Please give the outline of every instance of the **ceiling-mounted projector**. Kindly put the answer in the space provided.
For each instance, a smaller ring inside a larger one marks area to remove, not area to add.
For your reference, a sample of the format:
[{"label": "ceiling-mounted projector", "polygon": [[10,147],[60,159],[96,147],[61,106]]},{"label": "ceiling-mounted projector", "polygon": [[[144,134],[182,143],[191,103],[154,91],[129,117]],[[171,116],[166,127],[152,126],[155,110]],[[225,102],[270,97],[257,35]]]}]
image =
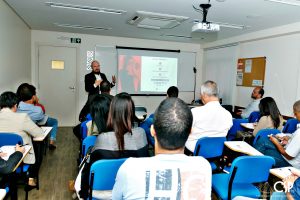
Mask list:
[{"label": "ceiling-mounted projector", "polygon": [[220,25],[208,22],[199,22],[201,23],[196,23],[192,28],[192,32],[216,32],[220,31]]}]

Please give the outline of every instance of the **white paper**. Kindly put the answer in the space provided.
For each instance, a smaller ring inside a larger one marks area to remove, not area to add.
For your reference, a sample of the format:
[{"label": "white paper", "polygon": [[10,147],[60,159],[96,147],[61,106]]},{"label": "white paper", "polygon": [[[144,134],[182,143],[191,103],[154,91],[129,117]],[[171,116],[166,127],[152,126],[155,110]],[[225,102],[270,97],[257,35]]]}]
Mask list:
[{"label": "white paper", "polygon": [[236,85],[242,85],[243,83],[243,72],[237,72],[236,83]]},{"label": "white paper", "polygon": [[253,80],[252,82],[252,86],[262,86],[262,80]]},{"label": "white paper", "polygon": [[245,73],[251,73],[252,69],[252,60],[246,60],[245,63]]}]

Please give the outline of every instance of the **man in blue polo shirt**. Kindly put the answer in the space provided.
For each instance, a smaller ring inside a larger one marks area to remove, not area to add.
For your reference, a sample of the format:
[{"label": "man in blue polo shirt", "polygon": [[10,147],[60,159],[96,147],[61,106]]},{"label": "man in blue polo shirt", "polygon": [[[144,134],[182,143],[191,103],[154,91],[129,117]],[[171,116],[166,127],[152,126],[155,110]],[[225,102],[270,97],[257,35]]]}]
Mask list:
[{"label": "man in blue polo shirt", "polygon": [[55,142],[56,140],[56,136],[58,123],[57,119],[52,118],[47,115],[45,115],[41,107],[39,106],[35,106],[35,105],[38,101],[38,99],[36,95],[36,88],[28,83],[24,83],[19,86],[17,93],[18,97],[19,95],[20,101],[17,111],[17,112],[22,113],[27,113],[33,122],[34,122],[39,125],[49,126],[53,128],[50,132],[50,139],[49,148],[52,150],[56,148]]}]

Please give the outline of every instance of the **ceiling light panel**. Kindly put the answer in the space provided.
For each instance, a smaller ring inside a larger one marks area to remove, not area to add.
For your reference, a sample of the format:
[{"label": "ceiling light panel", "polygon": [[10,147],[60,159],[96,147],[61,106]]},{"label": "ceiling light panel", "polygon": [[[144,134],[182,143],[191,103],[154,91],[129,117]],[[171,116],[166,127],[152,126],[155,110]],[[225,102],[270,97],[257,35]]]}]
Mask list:
[{"label": "ceiling light panel", "polygon": [[267,1],[277,3],[285,4],[295,6],[300,6],[300,1],[298,0],[264,0]]},{"label": "ceiling light panel", "polygon": [[78,25],[70,24],[66,24],[54,23],[55,26],[69,28],[83,29],[98,30],[112,30],[112,28],[110,27],[100,27],[88,26]]},{"label": "ceiling light panel", "polygon": [[53,8],[57,8],[68,9],[84,11],[93,12],[97,12],[111,14],[123,14],[127,12],[123,10],[110,9],[106,8],[92,7],[80,5],[67,4],[54,2],[46,2],[45,4]]}]

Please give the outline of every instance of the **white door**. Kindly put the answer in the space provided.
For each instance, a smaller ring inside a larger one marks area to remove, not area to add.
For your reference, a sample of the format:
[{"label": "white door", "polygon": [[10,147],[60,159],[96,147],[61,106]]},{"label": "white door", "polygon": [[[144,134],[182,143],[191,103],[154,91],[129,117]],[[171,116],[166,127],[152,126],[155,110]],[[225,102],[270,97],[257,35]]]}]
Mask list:
[{"label": "white door", "polygon": [[74,126],[76,122],[76,101],[75,97],[76,69],[76,48],[69,47],[51,46],[39,46],[38,71],[38,89],[37,94],[40,100],[40,103],[44,105],[46,110],[46,114],[58,120],[59,126]]}]

